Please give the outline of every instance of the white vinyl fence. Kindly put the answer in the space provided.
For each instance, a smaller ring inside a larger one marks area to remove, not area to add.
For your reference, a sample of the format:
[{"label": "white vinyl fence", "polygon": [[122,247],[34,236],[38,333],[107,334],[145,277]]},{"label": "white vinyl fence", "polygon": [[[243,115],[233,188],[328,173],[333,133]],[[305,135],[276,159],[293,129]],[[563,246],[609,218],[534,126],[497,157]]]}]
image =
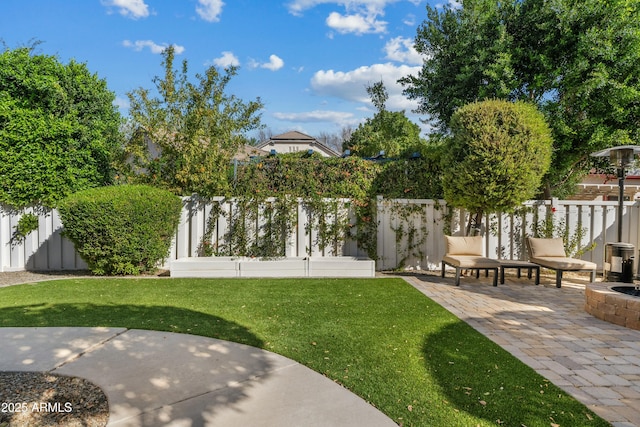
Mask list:
[{"label": "white vinyl fence", "polygon": [[[485,236],[486,256],[498,259],[523,259],[524,237],[531,234],[534,226],[551,222],[558,233],[568,228],[570,239],[580,238],[580,247],[594,245],[593,249],[585,253],[582,258],[596,263],[601,267],[603,263],[605,243],[617,241],[617,216],[618,202],[588,201],[567,201],[555,200],[525,202],[522,213],[493,215],[483,221],[482,230]],[[440,258],[444,253],[444,233],[463,234],[469,215],[459,210],[447,214],[445,201],[389,199],[377,199],[377,270],[401,268],[440,269]],[[62,225],[56,210],[39,216],[39,228],[29,234],[20,242],[13,238],[20,215],[0,209],[0,271],[36,270],[43,271],[86,269],[86,264],[77,254],[72,243],[61,236]],[[317,219],[310,219],[303,203],[299,201],[292,228],[292,232],[286,243],[286,255],[291,257],[318,256],[367,256],[356,242],[348,239],[340,244],[322,250],[318,245],[318,236],[315,227]],[[168,267],[173,259],[197,256],[213,206],[186,198],[180,225],[165,266]],[[638,249],[640,242],[640,202],[625,202],[623,210],[623,242],[631,243]],[[220,198],[215,201],[224,213],[216,217],[210,243],[215,246],[223,245],[235,204]],[[332,215],[348,215],[352,224],[356,221],[348,201],[341,201],[340,212],[329,213],[324,221],[331,222]],[[255,233],[260,233],[260,219],[251,225]]]}]

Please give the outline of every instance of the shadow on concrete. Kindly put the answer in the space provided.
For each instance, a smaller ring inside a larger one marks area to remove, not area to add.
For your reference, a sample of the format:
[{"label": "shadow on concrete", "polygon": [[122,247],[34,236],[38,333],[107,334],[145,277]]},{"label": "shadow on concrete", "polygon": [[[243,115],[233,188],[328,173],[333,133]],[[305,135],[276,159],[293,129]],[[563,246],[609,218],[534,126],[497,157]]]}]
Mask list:
[{"label": "shadow on concrete", "polygon": [[[188,420],[190,426],[205,425],[217,412],[238,406],[251,395],[249,389],[267,380],[277,364],[267,353],[257,348],[264,345],[263,341],[243,326],[218,317],[180,308],[157,306],[75,304],[39,305],[0,308],[0,339],[3,343],[3,359],[0,363],[0,370],[44,371],[86,378],[100,387],[108,395],[111,418],[109,422],[149,426],[162,425],[172,420]],[[202,337],[206,334],[220,339]]]}]

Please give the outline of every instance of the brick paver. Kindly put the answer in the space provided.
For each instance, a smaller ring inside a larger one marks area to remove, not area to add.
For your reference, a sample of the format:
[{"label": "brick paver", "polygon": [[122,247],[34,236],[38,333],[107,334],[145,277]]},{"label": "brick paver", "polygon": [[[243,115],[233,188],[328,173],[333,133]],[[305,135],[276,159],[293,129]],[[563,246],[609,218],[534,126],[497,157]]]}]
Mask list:
[{"label": "brick paver", "polygon": [[583,403],[600,416],[616,427],[640,426],[640,331],[630,329],[605,322],[590,315],[584,310],[587,276],[566,274],[562,288],[555,288],[553,277],[542,275],[540,286],[535,286],[532,280],[507,275],[505,284],[493,288],[489,279],[470,277],[462,279],[459,287],[455,287],[453,277],[440,278],[439,272],[425,272],[421,274],[401,276],[424,294],[440,304]]}]

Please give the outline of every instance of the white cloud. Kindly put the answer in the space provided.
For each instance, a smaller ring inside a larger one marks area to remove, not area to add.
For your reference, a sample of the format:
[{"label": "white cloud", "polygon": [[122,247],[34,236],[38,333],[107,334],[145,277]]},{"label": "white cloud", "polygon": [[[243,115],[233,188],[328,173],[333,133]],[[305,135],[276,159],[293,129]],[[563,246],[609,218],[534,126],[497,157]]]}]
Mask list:
[{"label": "white cloud", "polygon": [[222,12],[222,8],[225,3],[221,0],[197,0],[200,6],[196,6],[196,11],[201,18],[206,21],[211,22],[218,22],[220,19],[220,15]]},{"label": "white cloud", "polygon": [[[462,8],[462,1],[460,0],[448,0],[447,5],[449,7],[454,10]],[[440,3],[435,5],[435,7],[441,9],[445,7],[445,4]]]},{"label": "white cloud", "polygon": [[315,7],[322,4],[333,4],[337,6],[343,7],[346,13],[341,13],[334,11],[326,18],[326,24],[331,28],[343,34],[348,33],[362,34],[367,33],[382,33],[386,31],[387,22],[377,19],[384,15],[386,6],[401,0],[294,0],[286,5],[290,13],[297,16],[301,16],[304,11]]},{"label": "white cloud", "polygon": [[284,61],[276,55],[272,54],[269,58],[269,62],[261,63],[255,60],[251,59],[249,62],[249,67],[254,68],[263,68],[268,69],[272,71],[276,71],[280,69],[284,66]]},{"label": "white cloud", "polygon": [[313,110],[315,111],[290,113],[277,112],[273,113],[273,117],[279,120],[292,122],[309,123],[326,122],[342,124],[351,124],[358,121],[353,114],[354,113],[324,110]]},{"label": "white cloud", "polygon": [[[141,51],[145,48],[149,48],[151,52],[155,54],[159,54],[163,52],[169,45],[165,44],[158,44],[150,40],[139,40],[132,42],[128,40],[123,40],[123,46],[130,48],[136,51]],[[175,54],[182,54],[185,49],[183,46],[175,45],[173,45]]]},{"label": "white cloud", "polygon": [[149,17],[149,12],[148,5],[142,0],[103,0],[102,4],[109,7],[114,7],[118,8],[121,15],[135,19]]},{"label": "white cloud", "polygon": [[119,96],[116,96],[114,103],[115,106],[122,111],[127,111],[130,107],[130,102],[128,98]]},{"label": "white cloud", "polygon": [[411,110],[417,108],[417,103],[406,98],[402,93],[403,88],[396,80],[411,74],[416,75],[420,70],[420,66],[397,65],[389,63],[360,67],[346,72],[330,70],[321,70],[315,73],[311,80],[311,88],[317,95],[329,96],[350,101],[369,104],[370,100],[365,87],[382,80],[389,95],[386,107],[392,110]]},{"label": "white cloud", "polygon": [[419,65],[423,63],[423,56],[415,50],[413,40],[409,38],[395,37],[387,42],[384,48],[386,54],[386,58],[395,61],[415,65]]},{"label": "white cloud", "polygon": [[326,18],[326,25],[342,34],[350,33],[354,33],[359,35],[367,33],[382,33],[386,31],[387,22],[377,20],[377,14],[362,15],[360,14],[342,15],[336,12],[333,12]]},{"label": "white cloud", "polygon": [[322,4],[333,4],[342,6],[349,10],[361,9],[364,8],[370,10],[375,10],[382,11],[389,4],[394,3],[401,0],[292,0],[287,5],[289,12],[295,15],[301,15],[304,11],[315,7]]},{"label": "white cloud", "polygon": [[225,68],[233,66],[239,66],[240,62],[238,58],[232,52],[228,51],[222,52],[222,56],[213,60],[213,64],[219,67]]},{"label": "white cloud", "polygon": [[403,18],[403,24],[404,24],[410,27],[415,27],[416,25],[416,16],[412,14],[408,14],[404,20]]}]

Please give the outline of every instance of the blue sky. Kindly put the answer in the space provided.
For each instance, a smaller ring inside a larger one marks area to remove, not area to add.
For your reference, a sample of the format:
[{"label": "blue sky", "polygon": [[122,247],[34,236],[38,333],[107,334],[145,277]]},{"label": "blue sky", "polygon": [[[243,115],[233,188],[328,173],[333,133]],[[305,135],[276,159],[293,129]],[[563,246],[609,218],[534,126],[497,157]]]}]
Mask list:
[{"label": "blue sky", "polygon": [[128,108],[126,93],[140,87],[153,88],[152,78],[162,74],[160,51],[170,44],[175,46],[178,61],[188,60],[191,75],[203,71],[209,66],[239,65],[239,73],[231,82],[228,91],[247,101],[260,97],[265,106],[261,120],[274,135],[295,129],[316,136],[321,132],[333,134],[345,126],[355,127],[374,113],[365,90],[366,86],[380,80],[384,81],[390,96],[387,106],[389,110],[405,110],[412,121],[418,123],[419,117],[410,112],[416,106],[402,95],[402,87],[396,83],[398,78],[418,72],[422,59],[412,48],[417,28],[426,17],[426,0],[0,0],[0,38],[9,49],[27,45],[34,40],[43,42],[36,49],[37,53],[56,55],[65,63],[73,58],[107,81],[109,89],[116,93],[118,105],[125,116]]}]

